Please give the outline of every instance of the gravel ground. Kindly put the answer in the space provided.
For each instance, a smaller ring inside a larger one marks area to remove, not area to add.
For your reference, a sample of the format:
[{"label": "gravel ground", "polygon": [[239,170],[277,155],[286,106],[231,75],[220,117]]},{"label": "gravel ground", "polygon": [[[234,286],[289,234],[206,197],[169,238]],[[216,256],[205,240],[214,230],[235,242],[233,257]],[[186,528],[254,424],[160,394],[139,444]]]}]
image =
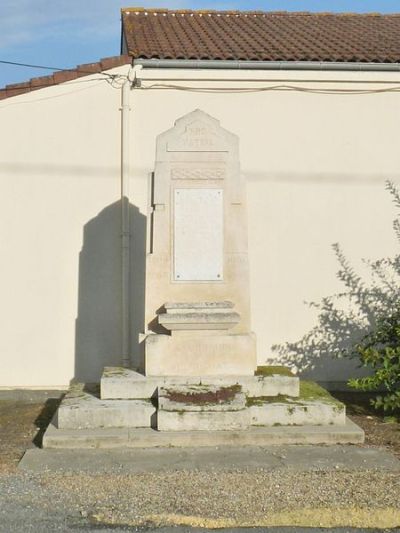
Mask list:
[{"label": "gravel ground", "polygon": [[[120,525],[123,531],[129,527],[180,523],[186,525],[217,527],[284,525],[312,526],[400,527],[400,474],[368,470],[356,471],[330,470],[306,472],[251,470],[167,471],[126,475],[121,470],[99,475],[54,473],[31,474],[16,471],[16,466],[24,450],[32,444],[32,439],[42,432],[57,405],[53,400],[43,404],[0,401],[0,532],[41,532],[88,530],[106,532],[110,526]],[[389,450],[398,454],[400,450],[399,424],[385,424],[378,416],[353,409],[353,416],[362,421],[367,432],[367,446],[383,445]]]},{"label": "gravel ground", "polygon": [[[217,526],[283,525],[292,525],[293,520],[300,519],[299,526],[312,525],[354,526],[363,525],[390,527],[400,526],[400,475],[378,471],[342,472],[331,471],[294,473],[282,471],[267,472],[261,469],[256,471],[169,471],[129,475],[117,472],[105,475],[63,474],[11,474],[0,476],[0,531],[33,531],[41,523],[41,531],[47,531],[46,524],[50,524],[54,531],[62,531],[82,527],[86,524],[161,525],[176,522],[185,524]],[[313,523],[302,523],[304,510],[314,509],[314,515],[309,513],[306,518]]]}]

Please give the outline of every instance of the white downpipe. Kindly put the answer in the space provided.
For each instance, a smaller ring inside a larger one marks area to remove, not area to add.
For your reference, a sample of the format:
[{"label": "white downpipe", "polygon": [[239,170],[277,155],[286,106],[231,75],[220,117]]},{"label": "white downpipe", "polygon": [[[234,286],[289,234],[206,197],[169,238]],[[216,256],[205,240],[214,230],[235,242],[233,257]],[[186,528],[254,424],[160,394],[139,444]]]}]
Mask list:
[{"label": "white downpipe", "polygon": [[130,108],[129,103],[131,82],[127,78],[121,89],[121,248],[122,270],[122,365],[128,369],[131,365],[130,342],[130,231],[129,208],[129,118]]}]

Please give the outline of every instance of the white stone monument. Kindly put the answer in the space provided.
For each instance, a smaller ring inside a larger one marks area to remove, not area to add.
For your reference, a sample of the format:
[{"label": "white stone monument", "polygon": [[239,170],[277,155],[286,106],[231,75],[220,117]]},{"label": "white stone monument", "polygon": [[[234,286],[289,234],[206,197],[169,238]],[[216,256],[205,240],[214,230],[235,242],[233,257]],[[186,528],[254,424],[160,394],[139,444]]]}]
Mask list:
[{"label": "white stone monument", "polygon": [[174,127],[160,135],[157,140],[156,162],[152,190],[152,208],[150,232],[150,253],[147,258],[146,279],[146,331],[144,373],[149,376],[178,375],[182,376],[253,375],[257,365],[255,336],[250,329],[250,314],[245,183],[240,174],[237,136],[223,129],[217,120],[198,109],[177,120]]},{"label": "white stone monument", "polygon": [[286,367],[257,367],[255,337],[250,328],[249,276],[248,267],[245,189],[239,166],[237,137],[222,128],[218,121],[201,111],[197,110],[176,121],[175,126],[158,137],[156,161],[151,200],[152,208],[149,231],[150,251],[147,257],[145,357],[141,369],[104,368],[99,395],[90,391],[82,384],[70,388],[44,438],[43,445],[48,448],[62,448],[249,445],[363,442],[363,432],[345,417],[345,407],[317,385],[310,382],[301,386],[298,378]]}]

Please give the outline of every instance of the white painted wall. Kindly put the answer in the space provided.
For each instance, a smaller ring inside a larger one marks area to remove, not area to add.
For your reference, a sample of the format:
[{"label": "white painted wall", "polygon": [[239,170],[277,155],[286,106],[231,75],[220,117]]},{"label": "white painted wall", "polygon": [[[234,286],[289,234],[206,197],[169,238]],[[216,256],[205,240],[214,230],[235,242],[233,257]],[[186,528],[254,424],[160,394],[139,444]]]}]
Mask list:
[{"label": "white painted wall", "polygon": [[[342,289],[336,277],[337,266],[330,244],[340,242],[348,257],[358,266],[363,257],[379,258],[396,252],[396,243],[390,227],[396,212],[384,187],[385,178],[400,182],[400,153],[398,149],[399,94],[387,93],[349,96],[273,90],[240,94],[225,91],[219,93],[184,91],[171,88],[141,89],[131,92],[131,184],[133,244],[133,341],[140,330],[143,301],[143,255],[149,176],[154,166],[156,136],[173,125],[175,119],[199,107],[219,120],[222,126],[240,136],[241,164],[247,180],[253,330],[257,333],[259,362],[272,357],[272,344],[298,340],[314,324],[315,314],[303,301],[313,301]],[[0,101],[0,324],[0,387],[58,387],[67,385],[74,376],[96,381],[103,365],[118,363],[120,346],[119,169],[120,129],[120,93],[105,82],[96,81],[77,84],[70,83]],[[246,72],[187,72],[175,71],[142,70],[142,87],[158,84],[227,89],[271,87],[284,84],[296,87],[383,89],[399,83],[400,73],[344,73],[250,72],[251,83]],[[319,361],[313,377],[325,381],[343,381],[348,376],[347,361]],[[208,81],[213,75],[225,79]]]}]

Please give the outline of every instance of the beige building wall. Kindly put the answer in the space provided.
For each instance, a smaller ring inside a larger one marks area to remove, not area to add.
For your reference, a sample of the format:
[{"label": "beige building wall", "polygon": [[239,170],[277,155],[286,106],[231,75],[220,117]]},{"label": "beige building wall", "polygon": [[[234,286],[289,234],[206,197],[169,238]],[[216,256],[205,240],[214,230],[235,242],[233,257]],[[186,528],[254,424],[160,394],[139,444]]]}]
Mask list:
[{"label": "beige building wall", "polygon": [[[288,341],[297,341],[314,325],[316,312],[304,303],[338,292],[342,287],[336,277],[338,266],[330,244],[339,242],[350,260],[360,267],[362,258],[377,258],[395,254],[397,244],[390,226],[396,213],[383,183],[387,178],[400,183],[400,160],[398,147],[399,99],[398,93],[342,94],[314,94],[303,89],[386,89],[397,85],[400,74],[297,72],[189,71],[146,69],[139,74],[142,87],[131,92],[131,167],[130,196],[133,237],[132,276],[132,341],[134,357],[138,357],[137,336],[143,325],[144,255],[149,178],[154,168],[156,135],[172,127],[176,119],[198,107],[218,119],[223,127],[239,136],[241,167],[247,181],[252,327],[257,336],[259,363],[276,358],[270,346]],[[120,347],[120,225],[119,211],[120,91],[94,76],[79,84],[73,82],[0,101],[0,245],[1,253],[0,280],[1,360],[0,387],[57,387],[67,385],[73,376],[96,381],[103,365],[118,363]],[[326,359],[315,363],[313,377],[323,381],[344,381],[349,375],[349,362]],[[277,90],[282,84],[293,88]],[[253,91],[237,93],[245,87]],[[112,72],[125,72],[125,66]]]}]

